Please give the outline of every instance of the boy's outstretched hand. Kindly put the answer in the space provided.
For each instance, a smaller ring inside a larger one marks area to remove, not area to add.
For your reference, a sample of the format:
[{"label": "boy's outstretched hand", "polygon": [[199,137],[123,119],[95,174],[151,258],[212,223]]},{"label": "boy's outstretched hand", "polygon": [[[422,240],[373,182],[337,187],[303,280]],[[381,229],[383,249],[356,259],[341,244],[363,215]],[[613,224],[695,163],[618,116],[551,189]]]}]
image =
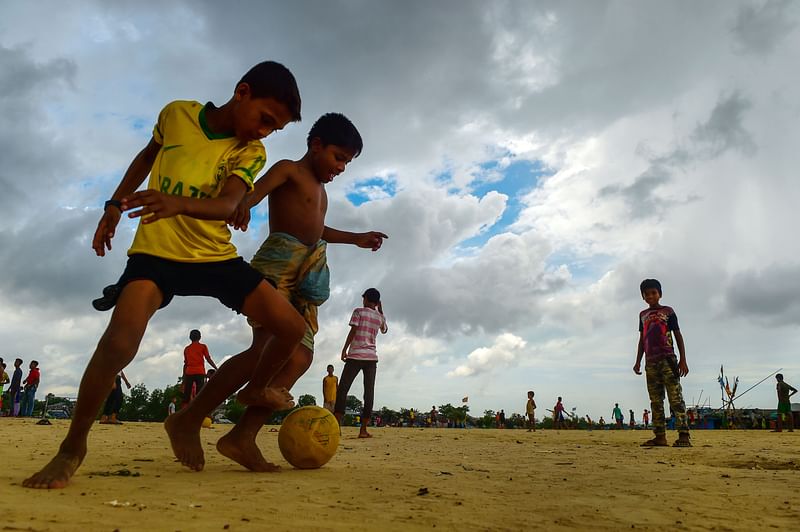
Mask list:
[{"label": "boy's outstretched hand", "polygon": [[[148,189],[131,194],[122,199],[122,211],[133,211],[128,213],[128,218],[134,218],[146,216],[141,223],[148,224],[163,218],[168,218],[176,215],[181,214],[181,196],[170,195],[154,190]],[[142,207],[138,210],[132,210],[140,207]]]},{"label": "boy's outstretched hand", "polygon": [[373,251],[377,251],[382,245],[384,239],[388,239],[388,235],[377,231],[369,231],[371,232],[360,233],[356,235],[355,244],[356,245],[361,248],[370,249]]},{"label": "boy's outstretched hand", "polygon": [[92,241],[92,247],[96,253],[96,255],[101,257],[105,255],[106,248],[111,251],[112,247],[111,242],[115,234],[115,230],[121,217],[121,211],[113,206],[106,209],[99,222]]},{"label": "boy's outstretched hand", "polygon": [[236,230],[247,231],[247,230],[251,216],[250,207],[247,201],[247,198],[243,198],[231,216],[226,222],[227,224],[231,226]]}]

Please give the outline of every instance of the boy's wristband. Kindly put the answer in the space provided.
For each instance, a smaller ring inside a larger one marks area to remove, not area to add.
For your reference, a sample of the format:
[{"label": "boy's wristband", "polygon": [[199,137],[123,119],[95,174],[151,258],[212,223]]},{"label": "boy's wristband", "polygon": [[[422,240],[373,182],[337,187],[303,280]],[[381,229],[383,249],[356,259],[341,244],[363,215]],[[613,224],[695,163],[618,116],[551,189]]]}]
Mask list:
[{"label": "boy's wristband", "polygon": [[122,205],[121,201],[112,199],[110,199],[104,202],[104,212],[109,206],[113,206],[115,207],[121,211],[122,209]]}]

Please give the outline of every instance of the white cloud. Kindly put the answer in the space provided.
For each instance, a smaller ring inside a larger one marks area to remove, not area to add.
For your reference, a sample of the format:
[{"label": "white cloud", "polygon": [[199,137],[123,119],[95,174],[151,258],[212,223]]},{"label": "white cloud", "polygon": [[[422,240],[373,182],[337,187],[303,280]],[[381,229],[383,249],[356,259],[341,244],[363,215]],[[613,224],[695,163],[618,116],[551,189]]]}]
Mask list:
[{"label": "white cloud", "polygon": [[460,377],[471,376],[504,369],[515,366],[526,344],[522,338],[509,333],[505,333],[498,336],[492,346],[475,349],[466,357],[466,361],[447,374],[448,377]]}]

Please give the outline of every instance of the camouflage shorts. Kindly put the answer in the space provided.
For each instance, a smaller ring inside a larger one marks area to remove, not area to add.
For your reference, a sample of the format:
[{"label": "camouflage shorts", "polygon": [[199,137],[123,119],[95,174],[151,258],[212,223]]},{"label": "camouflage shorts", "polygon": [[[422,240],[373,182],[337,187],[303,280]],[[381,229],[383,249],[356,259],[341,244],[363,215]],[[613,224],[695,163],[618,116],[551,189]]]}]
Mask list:
[{"label": "camouflage shorts", "polygon": [[688,432],[686,409],[682,394],[677,358],[673,356],[645,364],[645,371],[648,391],[651,403],[652,421],[654,433],[666,433],[666,423],[664,405],[664,396],[665,390],[672,412],[676,419],[676,429],[680,432]]}]

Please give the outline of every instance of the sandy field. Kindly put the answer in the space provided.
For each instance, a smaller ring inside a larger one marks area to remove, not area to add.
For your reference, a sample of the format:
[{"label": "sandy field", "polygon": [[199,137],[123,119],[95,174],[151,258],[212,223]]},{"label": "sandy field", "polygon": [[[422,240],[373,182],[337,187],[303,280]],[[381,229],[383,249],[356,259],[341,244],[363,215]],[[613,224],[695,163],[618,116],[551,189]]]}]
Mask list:
[{"label": "sandy field", "polygon": [[0,530],[162,530],[166,531],[223,530],[605,530],[731,530],[800,529],[800,432],[776,434],[765,431],[695,431],[691,449],[660,448],[642,449],[638,444],[651,433],[642,431],[552,431],[374,428],[372,440],[357,440],[355,428],[345,428],[338,454],[319,470],[294,470],[279,455],[276,432],[263,431],[259,441],[266,456],[284,466],[280,473],[256,474],[247,472],[214,452],[214,443],[227,427],[219,424],[201,433],[207,449],[207,466],[202,473],[189,472],[173,461],[165,434],[159,424],[127,423],[121,426],[96,425],[91,434],[88,457],[68,489],[47,491],[23,489],[19,483],[54,453],[68,426],[60,420],[49,426],[37,426],[34,420],[0,418],[0,432],[5,442],[0,457]]}]

